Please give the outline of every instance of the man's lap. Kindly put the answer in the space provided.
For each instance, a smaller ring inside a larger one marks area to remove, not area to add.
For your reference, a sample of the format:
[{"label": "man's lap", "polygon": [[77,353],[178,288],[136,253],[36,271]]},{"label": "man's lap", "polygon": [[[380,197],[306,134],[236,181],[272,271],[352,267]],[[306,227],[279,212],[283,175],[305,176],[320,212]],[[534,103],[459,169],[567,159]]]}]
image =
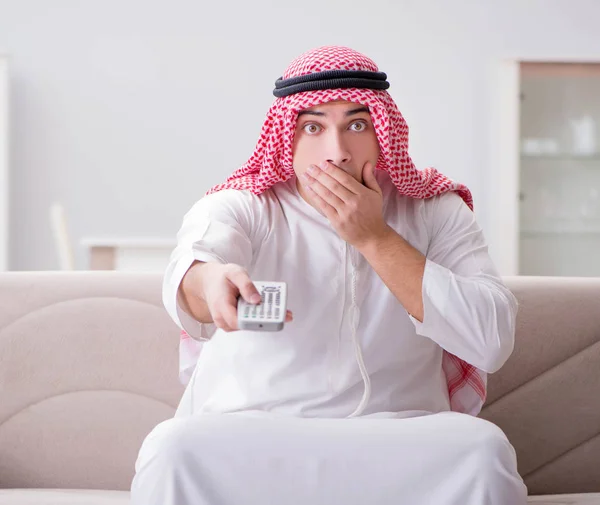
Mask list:
[{"label": "man's lap", "polygon": [[251,498],[255,500],[284,499],[286,503],[305,503],[318,498],[318,503],[398,503],[398,498],[407,503],[444,503],[439,499],[454,496],[452,503],[472,503],[467,500],[478,486],[480,496],[484,496],[489,482],[496,482],[500,489],[510,489],[511,496],[526,496],[516,472],[514,452],[501,430],[490,422],[463,414],[449,412],[403,419],[354,418],[350,419],[296,418],[275,416],[264,413],[208,414],[170,419],[160,424],[149,434],[141,448],[136,468],[142,475],[136,486],[155,485],[157,478],[170,482],[186,482],[187,495],[198,497],[213,493],[206,503],[230,503],[240,503]]}]

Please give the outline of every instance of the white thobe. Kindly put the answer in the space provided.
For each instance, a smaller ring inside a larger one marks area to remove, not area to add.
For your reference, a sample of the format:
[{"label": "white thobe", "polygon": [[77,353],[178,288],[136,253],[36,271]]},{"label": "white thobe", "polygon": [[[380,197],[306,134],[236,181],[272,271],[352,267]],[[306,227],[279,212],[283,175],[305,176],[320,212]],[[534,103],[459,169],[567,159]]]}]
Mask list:
[{"label": "white thobe", "polygon": [[[294,177],[258,196],[246,191],[225,190],[203,198],[186,215],[164,280],[163,297],[166,309],[177,324],[195,339],[210,338],[207,342],[183,341],[194,358],[180,369],[183,379],[191,376],[175,418],[158,426],[146,440],[138,458],[134,495],[149,499],[143,481],[165,500],[151,503],[228,505],[241,502],[225,491],[233,484],[226,479],[233,466],[246,487],[264,471],[262,482],[254,481],[252,499],[275,503],[364,503],[352,486],[340,486],[340,479],[358,479],[356,472],[379,468],[377,478],[358,478],[362,485],[393,486],[384,493],[390,500],[377,503],[430,503],[424,494],[406,494],[412,477],[403,454],[423,461],[423,470],[438,479],[444,474],[455,483],[462,480],[451,467],[458,456],[473,449],[469,434],[476,425],[494,440],[493,466],[502,468],[502,487],[510,480],[508,495],[513,500],[524,495],[512,448],[499,429],[469,415],[450,413],[447,382],[442,370],[443,349],[486,372],[497,371],[513,350],[516,301],[499,277],[488,254],[485,239],[475,217],[457,194],[450,193],[424,200],[401,196],[385,172],[376,173],[384,194],[384,218],[391,227],[427,257],[423,281],[424,322],[411,317],[362,256],[338,236],[326,218],[300,198]],[[238,264],[246,268],[253,280],[285,281],[288,285],[288,308],[294,312],[294,321],[277,333],[242,331],[229,333],[196,321],[183,311],[176,296],[183,276],[194,260]],[[166,469],[156,463],[166,446],[185,446],[200,443],[198,451],[185,450],[183,473],[163,478],[157,492],[156,480]],[[459,452],[444,452],[444,444],[435,443],[434,431],[447,428],[457,426],[448,433]],[[484,503],[465,500],[465,496],[482,497],[458,486],[445,503]],[[381,450],[380,439],[369,437],[369,428],[389,434],[389,442],[397,451]],[[402,487],[387,481],[381,465],[397,467],[396,479],[407,479]],[[248,441],[250,427],[262,433],[262,452]],[[346,434],[352,458],[341,449],[341,438],[330,435],[337,430]],[[186,482],[185,491],[173,490],[174,482]],[[368,375],[370,394],[366,399],[364,370]],[[276,474],[280,491],[269,488]],[[463,464],[476,471],[472,456]],[[236,445],[235,456],[221,446]],[[264,449],[269,443],[278,444],[279,450]],[[358,365],[358,353],[364,364],[363,375]],[[360,413],[361,419],[339,419]],[[472,484],[474,475],[463,477]],[[422,502],[407,497],[422,496]],[[299,481],[304,492],[296,490]],[[285,496],[286,489],[296,497]]]}]

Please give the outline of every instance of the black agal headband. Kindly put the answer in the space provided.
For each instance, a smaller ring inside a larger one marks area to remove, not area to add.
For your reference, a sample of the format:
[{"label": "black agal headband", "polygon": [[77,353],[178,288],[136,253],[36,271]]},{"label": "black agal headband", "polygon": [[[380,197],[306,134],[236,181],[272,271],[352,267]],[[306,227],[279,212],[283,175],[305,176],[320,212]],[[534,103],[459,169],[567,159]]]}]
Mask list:
[{"label": "black agal headband", "polygon": [[384,72],[361,71],[349,70],[330,70],[328,71],[318,72],[285,79],[281,78],[277,79],[273,93],[277,97],[283,97],[297,93],[308,91],[345,88],[356,88],[382,90],[388,89],[390,85]]}]

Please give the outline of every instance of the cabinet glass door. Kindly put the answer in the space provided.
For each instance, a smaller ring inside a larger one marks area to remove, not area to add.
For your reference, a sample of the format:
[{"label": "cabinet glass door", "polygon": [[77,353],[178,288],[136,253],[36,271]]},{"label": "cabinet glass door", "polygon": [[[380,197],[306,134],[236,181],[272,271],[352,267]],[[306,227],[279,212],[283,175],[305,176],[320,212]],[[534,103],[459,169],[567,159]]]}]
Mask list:
[{"label": "cabinet glass door", "polygon": [[521,99],[520,108],[520,207],[519,274],[527,275],[600,276],[600,63],[521,63],[520,82]]}]

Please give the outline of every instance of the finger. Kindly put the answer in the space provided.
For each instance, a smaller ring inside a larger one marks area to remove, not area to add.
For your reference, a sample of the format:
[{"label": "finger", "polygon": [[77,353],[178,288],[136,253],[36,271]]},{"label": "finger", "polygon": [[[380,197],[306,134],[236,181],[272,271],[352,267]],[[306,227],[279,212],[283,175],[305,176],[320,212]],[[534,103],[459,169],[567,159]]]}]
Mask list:
[{"label": "finger", "polygon": [[220,314],[215,314],[213,317],[213,321],[216,327],[226,332],[236,331],[237,327],[233,328],[227,323],[224,316]]},{"label": "finger", "polygon": [[[312,165],[306,175],[309,179],[316,180],[326,188],[334,195],[344,202],[346,202],[356,194],[340,182],[330,174],[320,169],[319,167]],[[336,167],[332,165],[336,170],[347,174]]]},{"label": "finger", "polygon": [[285,321],[288,322],[292,322],[293,320],[293,313],[289,310],[287,310],[286,315]]},{"label": "finger", "polygon": [[234,331],[238,329],[238,325],[237,298],[231,296],[227,296],[222,299],[217,311],[217,317],[215,317],[215,323],[225,331]]},{"label": "finger", "polygon": [[374,167],[371,162],[367,162],[363,168],[363,180],[366,187],[382,195],[382,190],[378,183],[374,174]]},{"label": "finger", "polygon": [[334,164],[328,161],[323,161],[320,166],[323,172],[329,175],[336,181],[340,184],[350,192],[356,194],[360,191],[362,185],[355,179],[345,171]]},{"label": "finger", "polygon": [[261,301],[261,297],[257,289],[251,280],[247,272],[242,269],[236,269],[227,275],[228,280],[237,288],[237,290],[244,300],[249,303],[256,304]]},{"label": "finger", "polygon": [[336,208],[332,206],[328,203],[320,196],[316,192],[311,186],[307,187],[311,199],[314,203],[317,208],[330,220],[335,219],[338,214]]},{"label": "finger", "polygon": [[344,204],[345,202],[318,180],[304,173],[304,178],[306,182],[306,187],[311,190],[319,196],[323,200],[328,204],[336,209],[340,209]]}]

